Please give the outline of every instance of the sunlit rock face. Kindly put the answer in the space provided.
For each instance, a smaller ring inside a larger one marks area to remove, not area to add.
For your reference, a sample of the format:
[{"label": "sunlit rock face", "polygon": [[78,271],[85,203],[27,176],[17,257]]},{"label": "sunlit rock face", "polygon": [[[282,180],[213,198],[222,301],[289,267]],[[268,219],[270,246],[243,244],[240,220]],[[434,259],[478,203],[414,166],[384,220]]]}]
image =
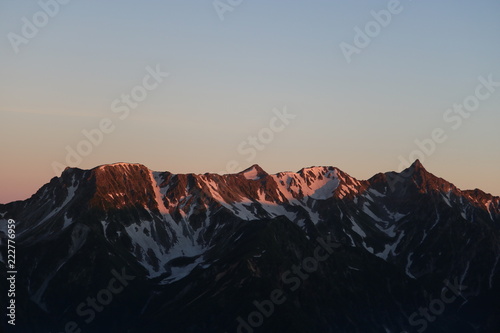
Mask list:
[{"label": "sunlit rock face", "polygon": [[[61,332],[72,321],[84,332],[250,332],[379,332],[425,331],[432,332],[496,332],[499,326],[500,199],[479,190],[464,191],[426,171],[418,160],[412,166],[400,173],[380,173],[367,180],[358,180],[334,167],[309,167],[296,172],[282,172],[272,175],[255,165],[237,174],[176,174],[152,171],[143,165],[122,163],[100,166],[90,170],[69,168],[45,185],[29,199],[0,206],[1,262],[6,263],[7,219],[16,220],[18,319],[14,332]],[[450,302],[431,320],[418,312],[442,296],[443,290]],[[259,307],[278,294],[279,302],[265,308]],[[5,287],[7,274],[2,270],[0,286]],[[89,305],[88,297],[97,299],[96,307]],[[100,292],[110,287],[118,293]],[[458,286],[464,287],[455,295]]]}]

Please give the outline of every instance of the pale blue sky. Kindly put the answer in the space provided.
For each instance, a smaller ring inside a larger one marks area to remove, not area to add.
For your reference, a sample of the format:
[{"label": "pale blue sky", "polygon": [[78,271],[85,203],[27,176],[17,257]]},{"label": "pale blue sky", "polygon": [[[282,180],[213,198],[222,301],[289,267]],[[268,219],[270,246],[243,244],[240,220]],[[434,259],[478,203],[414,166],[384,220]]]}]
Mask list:
[{"label": "pale blue sky", "polygon": [[[339,45],[343,42],[353,44],[356,26],[362,28],[373,19],[371,12],[386,9],[389,1],[243,1],[220,20],[212,1],[119,1],[73,0],[59,9],[27,44],[20,44],[17,55],[8,37],[10,32],[22,36],[23,16],[30,21],[41,8],[37,1],[0,0],[0,118],[1,144],[0,203],[27,198],[54,175],[53,161],[66,165],[66,145],[74,148],[85,138],[80,131],[97,128],[102,118],[110,118],[116,128],[77,165],[82,168],[121,161],[142,163],[154,170],[203,173],[225,171],[228,161],[235,161],[240,170],[256,162],[271,173],[316,165],[334,165],[360,179],[366,179],[377,172],[399,169],[399,156],[407,157],[418,148],[414,141],[428,139],[435,128],[443,128],[448,140],[437,145],[434,153],[423,157],[422,162],[430,171],[464,189],[477,187],[500,196],[499,155],[500,86],[456,129],[442,118],[446,110],[474,93],[481,76],[500,82],[500,1],[400,1],[401,10],[348,64]],[[157,66],[170,75],[122,121],[110,106],[113,101],[143,82],[147,66]],[[274,116],[273,109],[284,109],[297,117],[252,159],[238,152],[238,146],[267,126]]]}]

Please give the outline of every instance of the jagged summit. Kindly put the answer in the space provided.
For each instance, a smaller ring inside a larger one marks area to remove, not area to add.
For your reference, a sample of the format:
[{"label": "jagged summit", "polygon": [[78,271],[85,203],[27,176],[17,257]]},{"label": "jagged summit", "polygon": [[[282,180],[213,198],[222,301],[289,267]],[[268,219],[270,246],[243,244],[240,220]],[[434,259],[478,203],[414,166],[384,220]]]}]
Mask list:
[{"label": "jagged summit", "polygon": [[261,168],[258,164],[255,164],[250,167],[238,173],[240,175],[244,176],[246,179],[251,180],[258,180],[263,178],[269,175],[268,173]]},{"label": "jagged summit", "polygon": [[411,166],[396,175],[397,181],[408,181],[408,180],[417,185],[417,186],[421,192],[433,191],[444,192],[454,192],[458,193],[458,189],[456,186],[444,179],[436,176],[427,170],[426,169],[421,162],[417,158]]},{"label": "jagged summit", "polygon": [[[308,323],[322,323],[335,318],[347,318],[343,332],[401,331],[414,329],[409,325],[400,326],[415,309],[429,306],[429,297],[443,288],[440,284],[418,287],[420,283],[440,283],[435,277],[445,277],[470,287],[470,295],[484,294],[486,298],[473,300],[474,312],[482,304],[489,304],[491,295],[498,295],[500,254],[500,198],[487,195],[480,191],[461,191],[425,170],[418,160],[404,172],[380,173],[368,180],[359,181],[334,167],[313,167],[270,175],[257,165],[230,175],[155,172],[140,164],[116,163],[85,170],[71,167],[45,185],[30,199],[0,206],[0,236],[6,237],[8,218],[16,221],[16,242],[23,251],[18,252],[23,272],[19,276],[20,295],[27,295],[27,304],[19,308],[21,314],[38,320],[29,331],[40,331],[40,323],[45,323],[48,314],[56,318],[67,310],[67,297],[75,306],[91,295],[99,295],[106,282],[117,276],[109,270],[114,269],[124,276],[134,276],[129,288],[124,288],[114,311],[103,312],[100,317],[109,320],[108,331],[128,331],[116,328],[116,323],[128,320],[133,312],[145,324],[153,318],[158,325],[133,331],[163,332],[166,328],[179,327],[178,332],[238,332],[236,317],[254,311],[253,302],[269,295],[269,290],[284,288],[282,276],[295,264],[305,263],[304,256],[313,253],[320,237],[325,240],[323,253],[328,255],[315,272],[313,284],[304,284],[304,294],[295,293],[300,309],[281,318],[279,310],[272,318],[280,322],[307,315]],[[373,317],[359,312],[360,303],[375,304],[385,312]],[[331,331],[336,325],[314,327],[310,331],[322,332]],[[58,322],[42,331],[57,331],[61,328]],[[350,309],[344,311],[347,298],[356,300]],[[266,292],[256,291],[256,286],[270,286]],[[185,323],[193,323],[202,330],[184,327]],[[248,305],[248,311],[240,309],[242,301]],[[303,312],[315,304],[319,305],[309,313]],[[399,282],[406,293],[395,289]],[[288,310],[298,308],[291,301]],[[342,247],[330,248],[331,241]],[[207,331],[215,323],[223,324]]]},{"label": "jagged summit", "polygon": [[422,173],[427,172],[427,171],[419,159],[416,159],[411,165],[408,169],[412,170],[415,173]]},{"label": "jagged summit", "polygon": [[100,165],[92,169],[97,169],[116,168],[125,168],[136,167],[147,168],[146,166],[140,163],[120,162],[117,162],[113,163]]},{"label": "jagged summit", "polygon": [[123,172],[140,169],[145,170],[149,170],[145,165],[138,163],[117,162],[115,163],[105,164],[99,165],[90,169],[84,169],[76,167],[67,167],[63,170],[62,175],[69,174],[85,172],[98,173],[113,171],[115,172],[120,171],[125,171]]},{"label": "jagged summit", "polygon": [[413,167],[416,168],[423,168],[423,165],[419,159],[416,159],[412,164]]},{"label": "jagged summit", "polygon": [[[463,191],[459,190],[456,186],[442,178],[437,177],[426,169],[418,158],[407,168],[400,172],[387,172],[377,174],[367,180],[358,180],[339,169],[331,166],[313,166],[302,169],[296,172],[289,171],[276,173],[272,177],[279,179],[286,177],[293,179],[298,176],[307,180],[308,185],[314,179],[318,179],[335,177],[339,178],[340,184],[351,188],[351,191],[358,192],[370,183],[386,183],[392,191],[402,186],[417,186],[419,191],[424,193],[430,190],[445,192],[463,193],[470,197],[479,196],[483,192],[479,190],[475,191],[471,190]],[[127,178],[130,182],[136,179],[140,179],[144,180],[148,174],[155,174],[162,187],[166,185],[167,176],[172,174],[167,171],[154,172],[144,165],[139,163],[116,162],[118,163],[104,164],[87,170],[73,167],[68,167],[62,172],[61,179],[71,179],[75,176],[78,177],[84,173],[88,173],[94,177],[98,183],[104,181],[108,183],[113,179],[116,181]],[[260,165],[254,164],[246,169],[236,173],[225,175],[229,177],[238,176],[242,179],[252,181],[265,179],[271,175],[264,170]],[[182,177],[189,175],[196,178],[202,175],[190,174],[178,174]],[[205,173],[205,177],[211,178],[219,174]],[[362,187],[354,191],[354,187]],[[339,187],[339,191],[343,190]]]},{"label": "jagged summit", "polygon": [[402,177],[408,178],[415,175],[420,174],[420,175],[427,174],[429,173],[419,159],[416,159],[411,165],[399,172],[392,172],[398,174]]}]

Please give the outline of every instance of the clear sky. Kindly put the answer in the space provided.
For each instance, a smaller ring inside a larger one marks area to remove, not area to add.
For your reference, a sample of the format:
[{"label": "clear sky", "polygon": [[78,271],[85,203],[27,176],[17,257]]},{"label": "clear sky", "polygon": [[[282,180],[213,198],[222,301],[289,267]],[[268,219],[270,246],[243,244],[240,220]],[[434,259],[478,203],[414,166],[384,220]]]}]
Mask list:
[{"label": "clear sky", "polygon": [[[197,173],[241,170],[256,162],[271,173],[316,165],[333,165],[360,179],[365,179],[380,171],[399,170],[401,156],[407,159],[419,157],[428,170],[464,189],[479,188],[500,196],[500,85],[500,1],[481,1],[299,1],[229,0],[213,1],[173,1],[75,0],[54,7],[55,0],[27,1],[0,0],[0,203],[26,199],[55,175],[54,165],[67,165],[68,146],[80,156],[69,158],[71,166],[86,168],[112,162],[139,162],[154,170],[181,173]],[[94,134],[92,143],[82,134],[83,129]],[[286,110],[289,119],[274,119]],[[425,143],[424,148],[417,146],[415,139]],[[125,103],[126,94],[134,97]]]}]

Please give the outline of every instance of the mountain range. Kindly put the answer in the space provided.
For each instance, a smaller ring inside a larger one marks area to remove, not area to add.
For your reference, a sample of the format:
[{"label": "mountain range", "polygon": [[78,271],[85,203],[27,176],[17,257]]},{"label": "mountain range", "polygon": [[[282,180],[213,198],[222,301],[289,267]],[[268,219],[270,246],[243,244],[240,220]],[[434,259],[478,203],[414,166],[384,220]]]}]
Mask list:
[{"label": "mountain range", "polygon": [[[256,164],[237,174],[179,174],[152,171],[140,164],[120,163],[99,166],[89,170],[69,168],[42,187],[30,199],[0,205],[0,262],[7,267],[8,220],[15,220],[16,242],[16,326],[1,322],[7,332],[245,332],[377,332],[386,333],[419,332],[500,332],[500,198],[478,190],[461,190],[449,182],[432,174],[417,160],[405,171],[380,173],[367,180],[358,180],[335,167],[309,167],[299,171],[269,174]],[[8,290],[7,269],[0,272],[0,289]],[[2,291],[2,308],[9,306]]]}]

